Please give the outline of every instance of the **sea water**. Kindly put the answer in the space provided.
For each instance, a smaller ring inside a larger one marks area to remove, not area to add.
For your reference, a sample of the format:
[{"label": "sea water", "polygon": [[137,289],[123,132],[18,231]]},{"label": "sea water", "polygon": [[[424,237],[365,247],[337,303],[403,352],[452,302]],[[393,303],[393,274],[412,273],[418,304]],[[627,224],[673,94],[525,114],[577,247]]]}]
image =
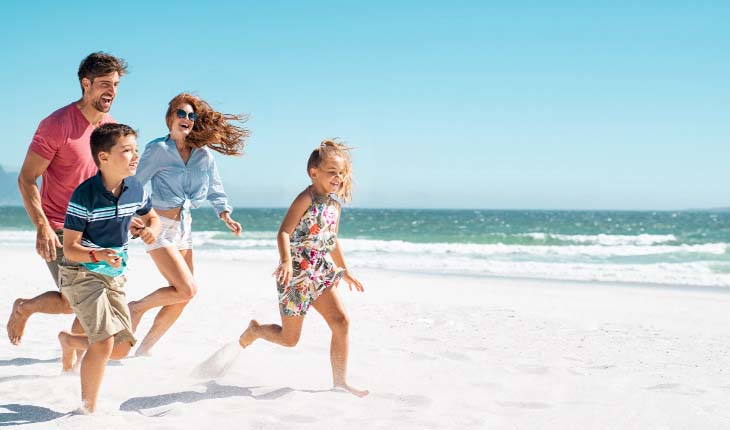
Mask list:
[{"label": "sea water", "polygon": [[[730,211],[615,211],[439,210],[366,209],[343,207],[339,238],[351,269],[364,268],[438,274],[562,280],[730,287]],[[237,208],[232,216],[244,226],[244,233],[239,237],[233,236],[210,208],[201,208],[192,212],[195,255],[210,254],[233,261],[246,260],[277,261],[276,234],[286,209]],[[34,247],[34,230],[23,208],[3,206],[0,210],[0,239],[4,247]],[[130,250],[142,248],[133,240]]]}]

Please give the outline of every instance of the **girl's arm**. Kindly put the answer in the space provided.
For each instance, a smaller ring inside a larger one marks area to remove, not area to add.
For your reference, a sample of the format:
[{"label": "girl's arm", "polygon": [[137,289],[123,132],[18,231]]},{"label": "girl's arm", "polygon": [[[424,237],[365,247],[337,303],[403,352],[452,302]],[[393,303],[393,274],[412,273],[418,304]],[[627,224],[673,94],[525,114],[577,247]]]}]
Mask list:
[{"label": "girl's arm", "polygon": [[277,243],[280,256],[280,263],[274,273],[278,283],[282,285],[287,285],[291,280],[293,272],[290,250],[290,235],[296,227],[311,204],[311,195],[307,192],[301,192],[295,199],[289,209],[281,225],[277,235]]},{"label": "girl's arm", "polygon": [[118,268],[121,264],[121,259],[114,250],[108,249],[97,249],[85,247],[81,245],[82,236],[82,232],[69,229],[64,229],[63,243],[64,257],[72,261],[79,263],[89,263],[103,261],[107,262],[111,267]]},{"label": "girl's arm", "polygon": [[[343,252],[338,237],[335,243],[335,247],[330,253],[335,264],[339,267],[344,269],[343,278],[348,284],[351,291],[354,284],[356,290],[361,292],[365,290],[361,282],[352,276],[351,275],[346,265],[344,258]],[[335,231],[338,233],[339,227],[339,221],[341,213],[341,207]]]}]

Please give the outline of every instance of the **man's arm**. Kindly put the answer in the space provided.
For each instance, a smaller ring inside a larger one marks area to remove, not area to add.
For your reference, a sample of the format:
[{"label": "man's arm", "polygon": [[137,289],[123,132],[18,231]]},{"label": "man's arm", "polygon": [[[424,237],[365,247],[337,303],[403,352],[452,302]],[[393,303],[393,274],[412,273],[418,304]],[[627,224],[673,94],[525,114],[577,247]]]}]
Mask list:
[{"label": "man's arm", "polygon": [[50,162],[32,151],[28,150],[18,178],[18,184],[25,208],[31,221],[35,226],[37,231],[36,242],[36,252],[47,261],[55,260],[56,256],[56,248],[62,246],[52,228],[51,228],[42,208],[39,190],[37,184],[37,180],[46,170]]}]

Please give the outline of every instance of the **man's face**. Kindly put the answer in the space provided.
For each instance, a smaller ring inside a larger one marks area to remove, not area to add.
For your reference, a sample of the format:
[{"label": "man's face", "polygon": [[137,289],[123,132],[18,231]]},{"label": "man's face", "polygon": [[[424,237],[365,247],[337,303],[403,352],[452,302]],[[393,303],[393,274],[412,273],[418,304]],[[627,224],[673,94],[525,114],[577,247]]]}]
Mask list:
[{"label": "man's face", "polygon": [[84,89],[84,93],[83,98],[89,102],[97,111],[105,113],[109,112],[113,101],[115,97],[120,80],[119,73],[115,71],[111,74],[99,76],[92,81],[87,78],[82,78],[82,85]]}]

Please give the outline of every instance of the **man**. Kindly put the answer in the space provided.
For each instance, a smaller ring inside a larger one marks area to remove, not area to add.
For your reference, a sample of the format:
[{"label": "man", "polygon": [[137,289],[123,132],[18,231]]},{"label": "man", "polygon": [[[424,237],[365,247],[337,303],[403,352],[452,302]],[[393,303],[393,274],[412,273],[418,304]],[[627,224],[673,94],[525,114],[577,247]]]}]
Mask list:
[{"label": "man", "polygon": [[[63,226],[67,206],[74,189],[88,178],[96,174],[97,168],[90,152],[90,137],[93,130],[102,124],[115,122],[108,112],[116,95],[120,78],[127,72],[127,63],[123,60],[102,52],[95,52],[86,57],[79,66],[78,75],[82,91],[82,98],[56,111],[41,121],[31,143],[18,178],[19,187],[27,213],[37,229],[36,251],[46,262],[54,281],[58,287],[58,265],[63,256],[62,247]],[[7,326],[8,337],[13,345],[18,345],[22,338],[27,320],[33,313],[60,314],[71,314],[72,310],[59,291],[48,291],[30,299],[19,298],[15,301]],[[73,332],[83,332],[78,321],[74,321]],[[40,192],[37,185],[37,179],[42,176],[42,182]]]}]

